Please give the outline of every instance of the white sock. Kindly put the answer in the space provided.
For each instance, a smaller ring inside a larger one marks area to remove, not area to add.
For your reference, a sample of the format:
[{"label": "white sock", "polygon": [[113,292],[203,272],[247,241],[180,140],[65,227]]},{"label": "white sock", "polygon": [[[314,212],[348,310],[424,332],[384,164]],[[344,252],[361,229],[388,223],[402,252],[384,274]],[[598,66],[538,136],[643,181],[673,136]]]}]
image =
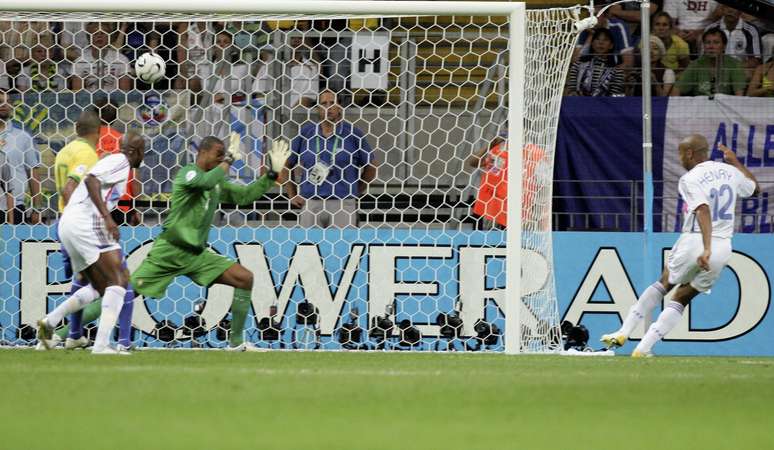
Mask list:
[{"label": "white sock", "polygon": [[628,338],[631,334],[636,326],[642,321],[644,317],[652,311],[664,298],[666,291],[663,285],[658,281],[646,289],[641,295],[637,302],[631,307],[628,314],[619,330],[619,332]]},{"label": "white sock", "polygon": [[636,350],[645,353],[649,353],[655,343],[664,338],[680,321],[685,307],[680,303],[674,301],[670,301],[658,317],[657,321],[653,323],[640,343],[637,345]]},{"label": "white sock", "polygon": [[99,297],[99,294],[90,284],[81,288],[46,316],[46,322],[52,327],[56,327],[63,319],[67,315],[79,311]]},{"label": "white sock", "polygon": [[126,293],[126,289],[120,286],[115,285],[106,287],[102,302],[102,310],[94,345],[95,350],[103,349],[108,346],[110,339],[110,335],[115,327],[123,302],[124,297]]}]

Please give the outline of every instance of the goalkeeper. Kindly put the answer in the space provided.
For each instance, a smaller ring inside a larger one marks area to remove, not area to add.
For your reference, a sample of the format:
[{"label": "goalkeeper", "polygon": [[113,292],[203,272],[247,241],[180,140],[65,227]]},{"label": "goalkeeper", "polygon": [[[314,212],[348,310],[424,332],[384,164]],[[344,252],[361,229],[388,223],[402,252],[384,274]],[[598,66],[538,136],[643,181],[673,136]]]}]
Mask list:
[{"label": "goalkeeper", "polygon": [[252,350],[255,346],[244,342],[243,332],[246,319],[250,306],[253,274],[243,266],[230,259],[215,253],[207,248],[207,239],[214,214],[221,201],[248,206],[270,189],[281,172],[290,153],[287,142],[276,139],[268,153],[269,171],[253,183],[245,186],[228,182],[226,176],[232,163],[241,157],[239,149],[239,134],[232,133],[228,150],[220,139],[212,136],[203,138],[195,162],[180,169],[174,180],[170,211],[163,224],[163,231],[155,241],[148,256],[130,278],[136,292],[146,297],[160,298],[164,296],[167,286],[178,276],[187,276],[200,286],[208,286],[218,283],[234,287],[231,328],[228,349],[238,351]]}]

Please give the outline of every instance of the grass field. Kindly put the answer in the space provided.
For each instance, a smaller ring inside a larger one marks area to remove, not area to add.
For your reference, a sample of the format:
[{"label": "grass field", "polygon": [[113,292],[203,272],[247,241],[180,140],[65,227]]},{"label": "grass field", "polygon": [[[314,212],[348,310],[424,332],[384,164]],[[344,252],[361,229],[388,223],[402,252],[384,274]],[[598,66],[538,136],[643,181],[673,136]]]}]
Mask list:
[{"label": "grass field", "polygon": [[774,449],[774,359],[744,358],[657,358],[638,360],[622,357],[585,357],[382,353],[284,352],[232,354],[214,351],[141,351],[125,357],[93,357],[87,352],[0,350],[0,448],[5,450],[54,449],[184,449],[188,450],[261,449],[649,449]]}]

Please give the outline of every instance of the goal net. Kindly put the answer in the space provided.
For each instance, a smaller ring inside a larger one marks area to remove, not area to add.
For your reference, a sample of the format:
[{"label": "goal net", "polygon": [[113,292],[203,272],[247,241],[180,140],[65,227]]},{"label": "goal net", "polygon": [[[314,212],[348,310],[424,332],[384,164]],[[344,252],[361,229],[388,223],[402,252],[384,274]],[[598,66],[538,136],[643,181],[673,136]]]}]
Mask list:
[{"label": "goal net", "polygon": [[[0,16],[0,85],[11,105],[5,131],[0,132],[3,209],[7,216],[0,246],[0,326],[4,345],[33,345],[35,322],[67,297],[70,288],[56,238],[57,201],[54,158],[64,145],[75,138],[74,122],[83,110],[94,109],[116,134],[138,129],[148,140],[144,164],[134,175],[133,193],[120,202],[121,240],[131,272],[146,258],[168,212],[173,178],[181,167],[194,162],[203,137],[240,134],[243,159],[231,168],[230,182],[250,184],[264,173],[264,155],[273,139],[288,139],[294,152],[289,180],[249,206],[221,205],[208,238],[212,251],[233,258],[253,273],[252,307],[244,337],[260,347],[279,349],[352,349],[550,352],[559,348],[560,336],[551,244],[551,200],[554,144],[563,83],[576,33],[577,9],[524,10],[521,4],[475,2],[390,2],[389,8],[378,2],[288,2],[286,14],[252,12],[237,1],[213,6],[227,12],[195,13],[204,1],[185,2],[190,11],[160,12],[158,2],[134,1],[111,12],[99,12],[93,1],[68,2],[68,11],[36,11],[37,1],[13,2]],[[135,298],[132,318],[135,347],[225,347],[233,289],[218,285],[205,288],[180,275],[161,298]],[[134,76],[133,60],[151,50],[166,60],[166,77],[153,85],[142,84]],[[6,139],[11,126],[32,137],[32,144]]]}]

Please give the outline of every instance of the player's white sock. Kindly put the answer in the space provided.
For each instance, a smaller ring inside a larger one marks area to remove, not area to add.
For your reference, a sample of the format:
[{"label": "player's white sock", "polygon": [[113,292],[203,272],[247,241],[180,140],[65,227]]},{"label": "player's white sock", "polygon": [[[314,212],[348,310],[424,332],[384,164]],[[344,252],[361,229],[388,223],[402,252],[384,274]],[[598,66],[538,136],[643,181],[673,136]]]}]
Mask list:
[{"label": "player's white sock", "polygon": [[664,338],[680,321],[685,307],[680,303],[671,300],[666,306],[659,316],[656,322],[651,325],[641,342],[637,345],[636,350],[645,353],[649,353],[655,343]]},{"label": "player's white sock", "polygon": [[636,326],[642,321],[646,314],[650,314],[653,309],[662,301],[666,293],[664,286],[658,281],[647,288],[641,295],[637,302],[630,308],[629,312],[622,325],[619,332],[628,338],[631,334]]},{"label": "player's white sock", "polygon": [[70,297],[48,314],[46,318],[47,323],[52,327],[56,327],[63,319],[67,315],[80,310],[90,303],[99,298],[99,294],[90,284],[79,289]]},{"label": "player's white sock", "polygon": [[106,287],[102,302],[102,311],[96,336],[94,346],[94,350],[101,350],[108,346],[111,334],[116,325],[117,320],[123,303],[123,299],[127,290],[120,286],[115,285]]}]

